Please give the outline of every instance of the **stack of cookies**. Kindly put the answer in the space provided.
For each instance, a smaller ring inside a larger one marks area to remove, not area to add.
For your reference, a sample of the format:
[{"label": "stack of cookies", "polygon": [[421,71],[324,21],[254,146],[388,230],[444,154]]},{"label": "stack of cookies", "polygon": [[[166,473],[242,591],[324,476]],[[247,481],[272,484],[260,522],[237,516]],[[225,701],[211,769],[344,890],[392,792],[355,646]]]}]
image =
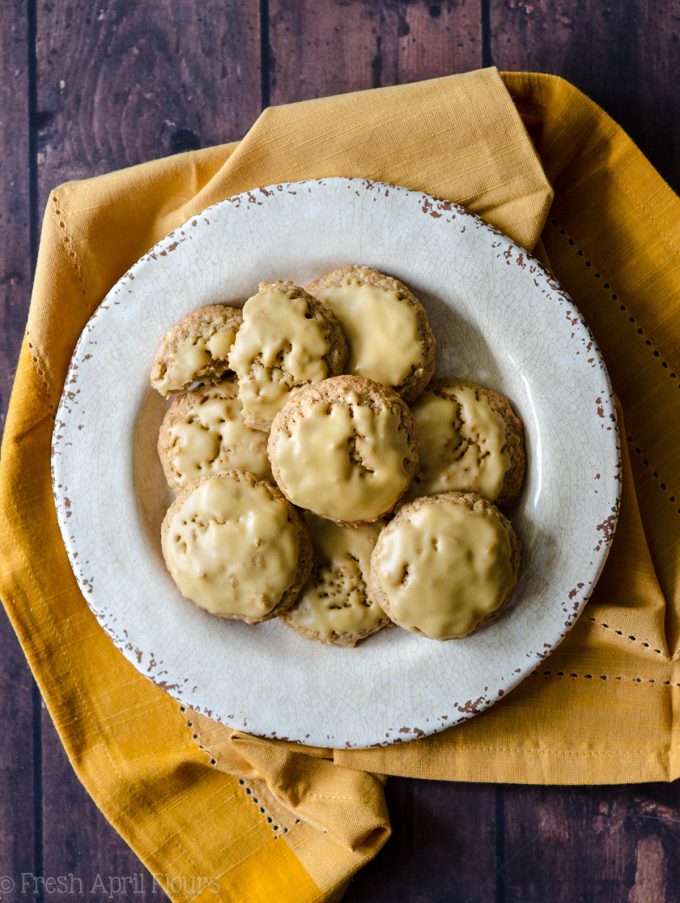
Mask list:
[{"label": "stack of cookies", "polygon": [[151,368],[151,386],[171,400],[159,432],[158,451],[168,484],[177,494],[162,523],[162,550],[169,572],[183,596],[214,615],[253,624],[277,617],[306,638],[349,647],[392,623],[439,641],[467,636],[498,615],[518,582],[519,542],[504,513],[517,499],[524,477],[525,459],[521,424],[506,397],[479,385],[452,380],[434,382],[435,340],[423,305],[403,283],[368,267],[347,266],[317,278],[306,290],[286,280],[263,284],[241,309],[215,304],[189,312],[164,338]]}]

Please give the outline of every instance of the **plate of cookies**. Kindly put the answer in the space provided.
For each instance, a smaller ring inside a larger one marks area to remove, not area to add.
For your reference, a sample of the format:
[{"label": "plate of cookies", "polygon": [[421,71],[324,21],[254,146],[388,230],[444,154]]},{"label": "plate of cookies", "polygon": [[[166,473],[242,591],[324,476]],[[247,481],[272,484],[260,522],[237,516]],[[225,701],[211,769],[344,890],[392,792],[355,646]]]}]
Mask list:
[{"label": "plate of cookies", "polygon": [[53,488],[61,532],[78,585],[102,626],[136,668],[184,704],[220,722],[258,735],[320,746],[366,747],[406,741],[443,730],[479,713],[509,692],[557,646],[578,617],[600,574],[616,527],[621,464],[610,380],[591,333],[570,298],[529,253],[456,204],[396,186],[365,180],[336,178],[268,186],[227,199],[198,214],[155,246],[114,285],[86,326],[75,349],[53,433]]}]

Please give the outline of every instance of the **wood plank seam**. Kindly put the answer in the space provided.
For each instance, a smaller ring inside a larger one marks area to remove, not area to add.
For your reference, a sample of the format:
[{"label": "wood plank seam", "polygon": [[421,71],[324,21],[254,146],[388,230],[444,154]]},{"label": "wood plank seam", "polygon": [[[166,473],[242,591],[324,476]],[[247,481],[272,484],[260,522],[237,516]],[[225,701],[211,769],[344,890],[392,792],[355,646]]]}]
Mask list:
[{"label": "wood plank seam", "polygon": [[[39,195],[37,157],[38,144],[37,125],[38,88],[37,81],[37,0],[28,0],[26,9],[27,25],[27,49],[29,158],[28,163],[29,187],[29,239],[31,284],[35,273],[38,251],[40,223],[39,212]],[[33,777],[34,844],[33,851],[33,866],[35,874],[42,875],[44,870],[44,840],[43,771],[42,697],[36,682],[33,678],[32,693]],[[26,329],[26,342],[46,400],[50,402],[51,394],[46,372],[39,359]],[[44,902],[44,887],[40,886],[36,896],[39,903]]]},{"label": "wood plank seam", "polygon": [[496,865],[495,869],[496,887],[496,903],[504,903],[506,896],[505,880],[506,874],[505,811],[504,790],[503,785],[496,785],[495,790],[495,845]]},{"label": "wood plank seam", "polygon": [[261,89],[261,111],[270,106],[271,99],[270,68],[270,58],[271,50],[270,45],[269,22],[269,4],[268,0],[260,0],[260,67]]},{"label": "wood plank seam", "polygon": [[493,66],[491,16],[491,0],[480,0],[481,32],[481,43],[482,67],[488,67]]}]

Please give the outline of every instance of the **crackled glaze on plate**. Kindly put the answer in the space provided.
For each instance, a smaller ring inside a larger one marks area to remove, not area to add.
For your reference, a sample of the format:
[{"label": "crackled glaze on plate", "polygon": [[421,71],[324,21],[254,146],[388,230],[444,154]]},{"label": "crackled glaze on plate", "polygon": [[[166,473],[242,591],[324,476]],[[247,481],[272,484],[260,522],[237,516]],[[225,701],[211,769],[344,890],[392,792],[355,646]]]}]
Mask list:
[{"label": "crackled glaze on plate", "polygon": [[[160,242],[114,286],[87,325],[76,348],[57,415],[53,441],[54,492],[59,522],[73,570],[84,596],[105,630],[136,668],[183,703],[219,721],[253,733],[324,746],[362,747],[401,742],[439,731],[479,713],[513,688],[560,642],[579,615],[603,566],[616,524],[620,482],[618,436],[609,379],[592,336],[570,298],[528,253],[462,208],[406,189],[362,180],[330,179],[271,186],[236,196],[205,210]],[[243,303],[260,280],[291,279],[303,286],[322,273],[347,263],[367,264],[403,280],[424,301],[437,341],[437,376],[477,381],[508,394],[524,422],[528,453],[527,480],[512,519],[523,544],[523,572],[513,602],[494,623],[464,641],[437,642],[397,629],[383,631],[355,649],[334,648],[308,641],[275,620],[255,627],[213,618],[180,597],[165,568],[160,551],[159,525],[170,500],[156,452],[157,431],[167,403],[149,388],[148,375],[153,356],[166,330],[191,308],[218,302]]]}]

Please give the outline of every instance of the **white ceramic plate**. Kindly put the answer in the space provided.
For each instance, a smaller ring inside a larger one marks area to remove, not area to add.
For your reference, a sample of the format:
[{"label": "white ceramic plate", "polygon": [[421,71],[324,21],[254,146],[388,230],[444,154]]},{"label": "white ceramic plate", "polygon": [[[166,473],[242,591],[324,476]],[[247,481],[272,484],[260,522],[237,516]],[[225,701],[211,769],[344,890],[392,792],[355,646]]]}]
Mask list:
[{"label": "white ceramic plate", "polygon": [[[61,531],[78,584],[100,623],[133,664],[177,699],[212,718],[253,733],[316,745],[361,747],[403,741],[442,730],[483,710],[511,689],[559,643],[580,613],[602,568],[615,527],[619,492],[619,448],[609,379],[590,332],[569,297],[525,251],[460,207],[401,188],[360,180],[332,179],[266,187],[229,199],[206,210],[164,239],[117,283],[86,326],[75,351],[57,416],[53,444],[54,490]],[[355,649],[333,648],[306,640],[276,621],[253,627],[212,617],[180,597],[163,565],[158,530],[169,499],[156,453],[157,432],[166,404],[148,385],[151,360],[166,330],[191,308],[216,302],[243,303],[261,279],[290,278],[303,285],[323,272],[350,262],[371,265],[406,282],[424,302],[437,340],[438,375],[472,379],[508,394],[524,421],[528,453],[527,483],[512,519],[523,544],[523,569],[515,600],[497,621],[468,639],[440,643],[397,629],[383,631]]]}]

